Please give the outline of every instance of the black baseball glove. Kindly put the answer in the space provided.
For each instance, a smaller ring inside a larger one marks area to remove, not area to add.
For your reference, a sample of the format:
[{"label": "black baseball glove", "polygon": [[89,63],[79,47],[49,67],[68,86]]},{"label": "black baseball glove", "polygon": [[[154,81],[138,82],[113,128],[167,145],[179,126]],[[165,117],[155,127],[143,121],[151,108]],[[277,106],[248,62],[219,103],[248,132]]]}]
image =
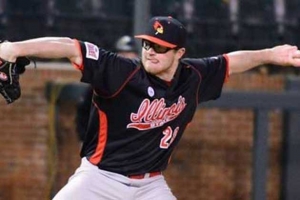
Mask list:
[{"label": "black baseball glove", "polygon": [[9,104],[13,102],[18,99],[21,95],[21,90],[19,82],[19,75],[25,72],[25,66],[29,64],[30,64],[30,60],[28,58],[24,57],[18,57],[15,63],[9,62],[0,58],[0,91],[1,95],[5,98],[6,102]]}]

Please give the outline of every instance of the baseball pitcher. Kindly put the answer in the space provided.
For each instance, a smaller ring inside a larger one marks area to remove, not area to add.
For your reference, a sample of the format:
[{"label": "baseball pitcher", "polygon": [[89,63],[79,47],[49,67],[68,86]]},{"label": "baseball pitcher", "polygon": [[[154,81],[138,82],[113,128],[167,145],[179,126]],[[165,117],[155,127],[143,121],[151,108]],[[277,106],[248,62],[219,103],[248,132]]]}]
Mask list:
[{"label": "baseball pitcher", "polygon": [[206,58],[183,58],[186,50],[185,45],[187,35],[186,30],[182,23],[171,17],[158,16],[149,20],[147,31],[135,37],[142,40],[142,50],[140,59],[128,59],[106,50],[92,43],[75,39],[55,37],[40,38],[17,42],[5,42],[0,45],[0,57],[4,60],[14,63],[18,57],[31,56],[42,58],[68,58],[73,65],[82,73],[81,81],[90,84],[93,89],[93,106],[90,116],[90,121],[81,151],[82,163],[66,184],[54,198],[54,200],[176,200],[164,178],[163,172],[167,167],[174,149],[177,145],[186,127],[191,121],[199,103],[211,100],[217,100],[220,96],[224,82],[228,81],[230,74],[242,72],[263,64],[271,64],[285,66],[300,66],[300,52],[296,46],[284,45],[259,50],[247,51],[238,51]]}]

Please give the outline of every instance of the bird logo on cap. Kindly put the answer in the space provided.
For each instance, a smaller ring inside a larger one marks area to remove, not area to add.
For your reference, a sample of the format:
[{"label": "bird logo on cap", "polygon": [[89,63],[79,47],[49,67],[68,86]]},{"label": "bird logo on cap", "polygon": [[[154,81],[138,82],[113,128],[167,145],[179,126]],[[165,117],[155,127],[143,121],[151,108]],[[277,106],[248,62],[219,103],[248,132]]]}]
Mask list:
[{"label": "bird logo on cap", "polygon": [[163,26],[157,21],[156,20],[153,26],[156,31],[155,35],[159,34],[157,33],[163,34]]}]

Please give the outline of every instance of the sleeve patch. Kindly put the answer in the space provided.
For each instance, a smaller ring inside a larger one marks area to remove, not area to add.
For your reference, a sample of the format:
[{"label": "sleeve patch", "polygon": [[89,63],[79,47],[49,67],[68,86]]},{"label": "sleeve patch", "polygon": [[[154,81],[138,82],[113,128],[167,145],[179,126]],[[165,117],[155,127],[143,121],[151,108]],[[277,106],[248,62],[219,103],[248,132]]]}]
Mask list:
[{"label": "sleeve patch", "polygon": [[94,60],[98,60],[99,58],[99,50],[97,46],[93,44],[88,42],[84,42],[84,43],[86,47],[86,58],[92,59]]}]

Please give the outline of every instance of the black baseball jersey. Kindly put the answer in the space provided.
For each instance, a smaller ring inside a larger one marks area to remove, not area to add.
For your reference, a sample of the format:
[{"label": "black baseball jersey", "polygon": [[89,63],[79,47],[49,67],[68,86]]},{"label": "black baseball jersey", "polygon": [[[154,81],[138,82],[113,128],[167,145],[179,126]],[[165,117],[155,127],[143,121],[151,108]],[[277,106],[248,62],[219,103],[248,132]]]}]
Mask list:
[{"label": "black baseball jersey", "polygon": [[170,84],[157,77],[146,72],[139,59],[129,59],[118,56],[114,53],[105,50],[87,42],[76,41],[81,51],[83,59],[83,66],[77,66],[82,72],[81,81],[91,84],[94,90],[93,105],[87,131],[81,153],[81,157],[87,157],[89,161],[102,169],[125,175],[132,175],[164,170],[167,166],[172,152],[179,141],[186,127],[191,121],[199,103],[210,100],[217,99],[220,95],[223,84],[227,76],[227,65],[226,56],[222,55],[214,57],[198,59],[185,58],[181,60],[174,77]]}]

